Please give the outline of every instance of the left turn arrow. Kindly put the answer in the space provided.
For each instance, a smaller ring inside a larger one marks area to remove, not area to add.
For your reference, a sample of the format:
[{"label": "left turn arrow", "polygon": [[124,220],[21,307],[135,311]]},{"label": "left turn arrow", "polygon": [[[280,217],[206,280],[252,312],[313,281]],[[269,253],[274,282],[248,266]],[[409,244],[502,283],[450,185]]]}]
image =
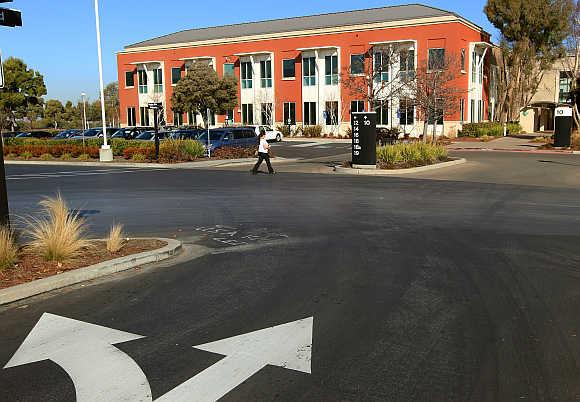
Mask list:
[{"label": "left turn arrow", "polygon": [[143,336],[133,334],[50,314],[45,312],[36,325],[4,368],[8,368],[46,360],[50,360],[62,367],[71,378],[75,386],[77,402],[110,401],[152,401],[151,389],[145,375],[135,361],[113,345],[143,338]]}]

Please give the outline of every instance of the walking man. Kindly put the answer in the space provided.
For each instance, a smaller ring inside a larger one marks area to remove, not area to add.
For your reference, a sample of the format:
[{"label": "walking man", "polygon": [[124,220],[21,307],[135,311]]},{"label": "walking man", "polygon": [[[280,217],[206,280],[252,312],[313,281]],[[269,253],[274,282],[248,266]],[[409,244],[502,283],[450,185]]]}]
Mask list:
[{"label": "walking man", "polygon": [[251,171],[254,175],[258,173],[258,170],[263,160],[265,160],[268,168],[269,174],[274,174],[275,172],[271,165],[269,153],[270,149],[270,146],[265,138],[265,131],[262,130],[259,137],[258,160],[257,162]]}]

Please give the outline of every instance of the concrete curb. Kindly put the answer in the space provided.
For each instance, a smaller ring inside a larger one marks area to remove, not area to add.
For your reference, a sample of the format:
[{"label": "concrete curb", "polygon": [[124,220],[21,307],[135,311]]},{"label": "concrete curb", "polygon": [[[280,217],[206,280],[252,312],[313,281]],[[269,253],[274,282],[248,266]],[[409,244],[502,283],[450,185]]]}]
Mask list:
[{"label": "concrete curb", "polygon": [[374,170],[370,169],[357,169],[335,166],[334,171],[341,174],[361,175],[376,176],[388,176],[405,174],[416,173],[439,169],[458,165],[466,163],[466,159],[462,158],[456,160],[439,163],[432,165],[418,167],[405,169],[395,169],[391,170],[379,169]]},{"label": "concrete curb", "polygon": [[0,290],[0,305],[6,304],[72,285],[98,278],[130,269],[138,266],[165,260],[175,255],[182,247],[182,242],[173,239],[160,238],[156,239],[167,242],[167,245],[159,249],[131,255],[119,258],[45,278],[22,284]]}]

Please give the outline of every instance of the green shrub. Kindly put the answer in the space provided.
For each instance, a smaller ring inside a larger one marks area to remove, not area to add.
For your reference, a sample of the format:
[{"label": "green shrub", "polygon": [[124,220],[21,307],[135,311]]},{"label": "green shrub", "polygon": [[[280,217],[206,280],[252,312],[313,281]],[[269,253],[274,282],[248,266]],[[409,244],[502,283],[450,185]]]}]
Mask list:
[{"label": "green shrub", "polygon": [[290,126],[284,125],[279,125],[275,128],[280,132],[281,132],[284,137],[290,137],[292,136],[292,132]]},{"label": "green shrub", "polygon": [[61,160],[66,161],[71,160],[73,158],[72,154],[68,153],[63,153],[60,157]]},{"label": "green shrub", "polygon": [[397,138],[400,134],[400,130],[397,126],[392,128],[378,128],[377,131],[377,137],[376,139],[377,143],[382,144],[386,144],[393,138]]},{"label": "green shrub", "polygon": [[419,142],[414,142],[410,143],[401,143],[393,145],[389,145],[377,148],[377,162],[380,167],[389,168],[423,166],[446,160],[448,157],[447,149],[441,145]]},{"label": "green shrub", "polygon": [[30,160],[33,156],[34,155],[30,152],[23,152],[23,153],[19,155],[25,160]]},{"label": "green shrub", "polygon": [[48,153],[46,153],[41,155],[40,154],[40,159],[44,161],[54,160],[52,159],[54,159],[52,155]]},{"label": "green shrub", "polygon": [[140,153],[134,153],[131,158],[132,161],[135,162],[144,162],[146,161],[146,157],[144,154]]},{"label": "green shrub", "polygon": [[78,160],[81,161],[87,161],[91,160],[91,156],[89,154],[83,153],[78,156]]},{"label": "green shrub", "polygon": [[[483,122],[479,123],[469,123],[463,124],[462,130],[458,133],[460,137],[502,137],[504,131],[503,124],[496,122]],[[506,124],[507,135],[514,135],[522,133],[522,127],[516,122]]]},{"label": "green shrub", "polygon": [[350,126],[346,129],[345,134],[345,136],[348,138],[352,138],[352,129]]},{"label": "green shrub", "polygon": [[189,156],[192,160],[204,157],[205,150],[204,146],[199,141],[193,140],[181,140],[181,147],[184,153]]},{"label": "green shrub", "polygon": [[314,138],[321,137],[322,131],[322,127],[319,125],[307,125],[309,126],[305,126],[301,127],[301,131],[303,136],[309,138]]}]

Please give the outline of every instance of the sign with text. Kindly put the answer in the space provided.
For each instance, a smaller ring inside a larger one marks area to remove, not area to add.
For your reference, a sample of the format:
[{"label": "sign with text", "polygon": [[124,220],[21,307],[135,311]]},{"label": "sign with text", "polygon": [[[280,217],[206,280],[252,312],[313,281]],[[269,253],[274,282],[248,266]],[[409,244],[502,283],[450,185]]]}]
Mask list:
[{"label": "sign with text", "polygon": [[148,108],[153,110],[157,110],[162,108],[162,103],[158,102],[160,103],[148,103]]},{"label": "sign with text", "polygon": [[352,137],[352,161],[353,167],[360,166],[376,166],[376,113],[372,112],[353,112],[351,115]]}]

